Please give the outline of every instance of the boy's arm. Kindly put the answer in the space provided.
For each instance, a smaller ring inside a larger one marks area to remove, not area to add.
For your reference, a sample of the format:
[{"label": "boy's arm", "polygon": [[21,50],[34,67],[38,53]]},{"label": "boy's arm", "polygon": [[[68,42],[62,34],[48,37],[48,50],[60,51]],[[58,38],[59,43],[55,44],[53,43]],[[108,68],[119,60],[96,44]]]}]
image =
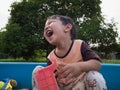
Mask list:
[{"label": "boy's arm", "polygon": [[101,59],[96,52],[91,49],[87,43],[83,42],[81,46],[81,52],[83,60],[83,61],[87,61],[92,59],[95,60],[100,61],[101,63]]},{"label": "boy's arm", "polygon": [[[80,62],[78,65],[81,69],[83,71],[87,72],[93,70],[99,70],[101,67],[101,58],[96,54],[98,53],[94,53],[96,52],[92,50],[87,43],[83,42],[81,48],[81,52],[83,59],[84,62]],[[80,64],[80,65],[79,66],[79,64]]]},{"label": "boy's arm", "polygon": [[89,60],[84,62],[80,62],[76,65],[81,69],[82,72],[87,72],[92,70],[96,70],[96,71],[100,69],[101,67],[101,63],[99,61],[92,59]]}]

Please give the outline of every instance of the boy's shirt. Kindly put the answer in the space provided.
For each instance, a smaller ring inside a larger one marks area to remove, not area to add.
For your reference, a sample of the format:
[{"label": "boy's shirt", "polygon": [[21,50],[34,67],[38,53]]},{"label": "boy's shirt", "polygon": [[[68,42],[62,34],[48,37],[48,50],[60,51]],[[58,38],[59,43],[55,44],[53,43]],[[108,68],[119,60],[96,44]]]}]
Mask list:
[{"label": "boy's shirt", "polygon": [[88,45],[88,44],[81,40],[74,40],[72,45],[71,45],[70,49],[65,56],[61,57],[57,56],[56,52],[55,54],[55,49],[51,51],[51,52],[48,56],[47,61],[47,65],[50,65],[51,63],[51,61],[49,60],[55,59],[59,62],[60,61],[67,63],[70,63],[82,61],[86,61],[92,59],[96,60],[101,61],[100,57],[92,50],[90,48]]}]

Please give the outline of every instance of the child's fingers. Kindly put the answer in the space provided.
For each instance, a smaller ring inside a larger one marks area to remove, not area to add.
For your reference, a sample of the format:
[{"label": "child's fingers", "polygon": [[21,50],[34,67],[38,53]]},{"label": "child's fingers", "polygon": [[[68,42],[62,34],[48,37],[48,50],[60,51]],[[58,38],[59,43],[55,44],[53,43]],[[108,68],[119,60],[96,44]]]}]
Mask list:
[{"label": "child's fingers", "polygon": [[64,79],[60,79],[59,82],[65,85],[67,85],[71,83],[74,83],[76,80],[76,78],[68,78],[70,79],[66,78],[62,78]]},{"label": "child's fingers", "polygon": [[68,79],[73,77],[73,74],[71,73],[69,73],[67,77]]},{"label": "child's fingers", "polygon": [[76,78],[74,77],[72,78],[66,79],[66,84],[68,84],[72,83],[76,81]]}]

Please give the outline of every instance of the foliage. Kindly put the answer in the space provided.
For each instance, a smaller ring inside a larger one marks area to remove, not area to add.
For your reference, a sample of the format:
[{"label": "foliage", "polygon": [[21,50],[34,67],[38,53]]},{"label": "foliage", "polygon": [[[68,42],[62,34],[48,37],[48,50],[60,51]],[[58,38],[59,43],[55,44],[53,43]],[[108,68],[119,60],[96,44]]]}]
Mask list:
[{"label": "foliage", "polygon": [[110,23],[105,23],[104,21],[100,21],[96,19],[98,17],[93,17],[93,19],[91,20],[87,20],[86,22],[82,23],[80,28],[79,29],[79,38],[83,39],[84,40],[89,44],[92,44],[92,48],[95,50],[99,52],[105,52],[107,54],[110,52],[116,51],[118,47],[117,47],[118,45],[116,41],[116,37],[118,37],[118,35],[116,25],[114,22]]},{"label": "foliage", "polygon": [[[10,17],[9,22],[7,26],[6,27],[7,30],[5,34],[4,41],[3,43],[5,44],[4,47],[4,53],[8,53],[9,55],[14,57],[14,58],[18,57],[22,57],[21,56],[27,60],[30,58],[32,58],[34,55],[34,51],[38,49],[40,45],[42,37],[41,26],[42,25],[42,27],[44,22],[39,22],[38,7],[37,3],[34,3],[28,2],[24,0],[23,2],[17,3],[16,2],[12,4],[11,9],[12,7],[11,12],[11,19]],[[40,23],[41,23],[42,23],[41,25]]]}]

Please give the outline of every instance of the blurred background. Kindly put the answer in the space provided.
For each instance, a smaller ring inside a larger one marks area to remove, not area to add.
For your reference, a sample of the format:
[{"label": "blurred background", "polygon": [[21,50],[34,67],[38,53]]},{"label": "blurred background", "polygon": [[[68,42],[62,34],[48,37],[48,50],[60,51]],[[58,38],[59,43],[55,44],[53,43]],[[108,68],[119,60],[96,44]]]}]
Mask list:
[{"label": "blurred background", "polygon": [[46,57],[48,53],[55,47],[50,45],[44,40],[43,33],[44,24],[47,17],[51,15],[56,14],[66,15],[72,18],[78,27],[78,31],[77,38],[81,39],[87,42],[94,51],[99,54],[103,61],[103,63],[120,63],[120,11],[119,0],[67,0],[5,0],[0,3],[0,61],[3,62],[44,62],[46,61]]}]

